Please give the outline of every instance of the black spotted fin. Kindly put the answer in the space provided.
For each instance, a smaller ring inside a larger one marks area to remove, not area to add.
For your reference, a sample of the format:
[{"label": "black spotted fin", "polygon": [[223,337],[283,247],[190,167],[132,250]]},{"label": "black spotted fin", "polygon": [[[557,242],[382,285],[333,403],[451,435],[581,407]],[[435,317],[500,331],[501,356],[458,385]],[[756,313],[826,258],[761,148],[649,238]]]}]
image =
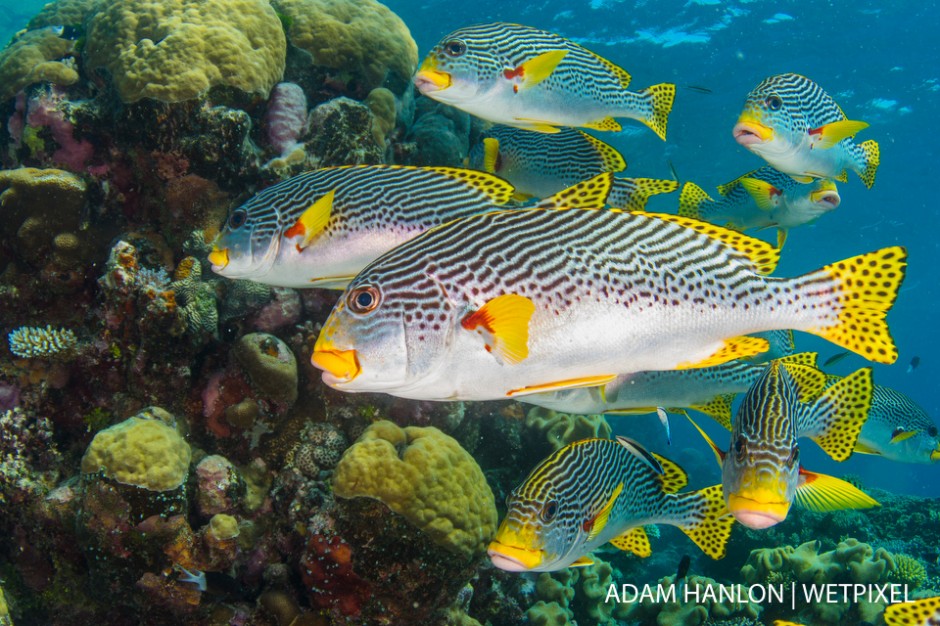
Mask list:
[{"label": "black spotted fin", "polygon": [[565,208],[588,209],[602,209],[606,206],[608,197],[613,186],[614,178],[612,172],[605,172],[560,191],[538,202],[534,208]]},{"label": "black spotted fin", "polygon": [[453,180],[459,181],[483,194],[493,203],[499,205],[506,204],[513,196],[515,189],[511,184],[501,178],[490,173],[474,170],[454,167],[434,166],[425,169],[439,173]]},{"label": "black spotted fin", "polygon": [[607,132],[618,132],[622,130],[621,124],[611,117],[606,117],[599,120],[585,124],[584,127],[589,129]]},{"label": "black spotted fin", "polygon": [[613,187],[608,197],[608,204],[613,207],[633,212],[644,210],[648,201],[651,196],[674,192],[678,187],[678,183],[672,180],[643,178],[614,178]]},{"label": "black spotted fin", "polygon": [[727,543],[735,520],[728,510],[723,496],[722,485],[718,484],[698,491],[676,495],[674,515],[680,520],[676,524],[704,553],[716,560],[725,557]]},{"label": "black spotted fin", "polygon": [[901,603],[891,604],[885,608],[883,616],[886,626],[940,626],[940,595]]},{"label": "black spotted fin", "polygon": [[608,144],[582,131],[575,129],[591,146],[601,159],[601,165],[602,171],[613,172],[619,172],[627,168],[627,163],[620,152]]},{"label": "black spotted fin", "polygon": [[728,430],[731,430],[732,422],[732,415],[731,411],[734,398],[736,394],[721,394],[716,396],[706,403],[689,407],[709,416]]},{"label": "black spotted fin", "polygon": [[827,512],[845,509],[856,509],[880,506],[878,502],[848,482],[831,476],[816,473],[800,468],[799,473],[799,480],[794,499],[794,503],[801,507],[814,512]]},{"label": "black spotted fin", "polygon": [[722,364],[733,360],[750,357],[763,353],[769,349],[769,342],[764,338],[748,336],[742,336],[724,340],[719,348],[709,356],[698,362],[684,362],[677,365],[677,370],[709,367]]},{"label": "black spotted fin", "polygon": [[694,183],[690,182],[685,182],[680,193],[678,215],[698,219],[702,219],[701,211],[702,205],[709,203],[714,201],[703,189]]},{"label": "black spotted fin", "polygon": [[652,552],[651,545],[647,534],[642,526],[631,529],[611,540],[610,543],[620,550],[631,553],[641,558],[646,558],[650,556]]},{"label": "black spotted fin", "polygon": [[306,248],[326,227],[332,213],[335,189],[331,189],[307,208],[293,225],[284,231],[283,236],[289,239],[299,235],[302,239],[296,245],[298,252]]},{"label": "black spotted fin", "polygon": [[529,322],[535,310],[535,305],[529,298],[515,294],[504,294],[491,299],[475,312],[468,314],[460,323],[464,329],[477,332],[483,337],[486,350],[492,353],[505,363],[512,364],[520,363],[528,357]]},{"label": "black spotted fin", "polygon": [[[840,380],[827,389],[811,404],[802,409],[797,420],[797,435],[812,438],[831,458],[842,462],[850,456],[857,443],[858,437],[867,418],[871,406],[874,387],[871,368],[862,368]],[[788,372],[792,372],[793,367],[787,367]],[[825,375],[821,380],[825,385]]]},{"label": "black spotted fin", "polygon": [[863,165],[859,175],[866,187],[870,189],[874,185],[877,170],[880,163],[880,149],[878,144],[873,140],[867,140],[858,146],[858,150],[861,154]]}]

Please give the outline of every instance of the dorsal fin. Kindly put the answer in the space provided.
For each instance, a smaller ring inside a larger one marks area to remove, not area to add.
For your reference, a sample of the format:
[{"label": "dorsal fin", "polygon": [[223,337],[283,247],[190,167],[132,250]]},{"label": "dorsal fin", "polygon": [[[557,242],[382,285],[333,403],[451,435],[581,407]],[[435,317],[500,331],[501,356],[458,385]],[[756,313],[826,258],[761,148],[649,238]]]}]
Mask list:
[{"label": "dorsal fin", "polygon": [[677,224],[713,238],[736,250],[750,260],[756,272],[760,274],[769,274],[773,272],[779,259],[780,251],[772,245],[759,239],[748,236],[736,231],[693,218],[678,215],[658,213],[651,213],[643,211],[634,211],[633,213]]},{"label": "dorsal fin", "polygon": [[759,170],[753,170],[753,171],[746,173],[727,183],[718,186],[717,189],[718,193],[722,196],[726,196],[741,184],[742,179],[751,177],[752,179]]},{"label": "dorsal fin", "polygon": [[495,204],[500,205],[504,204],[510,200],[515,190],[510,183],[494,175],[476,170],[450,167],[428,167],[427,170],[436,172],[454,180],[461,182],[485,195]]},{"label": "dorsal fin", "polygon": [[663,473],[659,478],[660,482],[665,493],[676,493],[688,485],[688,479],[684,470],[677,464],[653,452],[652,454],[663,468]]},{"label": "dorsal fin", "polygon": [[608,60],[588,50],[584,49],[588,53],[595,57],[596,60],[613,74],[620,83],[621,87],[625,89],[629,87],[632,77],[627,71]]},{"label": "dorsal fin", "polygon": [[620,152],[608,144],[580,130],[576,130],[593,148],[597,152],[601,159],[601,166],[603,171],[612,172],[620,172],[627,168],[627,164]]},{"label": "dorsal fin", "polygon": [[599,209],[604,208],[613,185],[613,173],[605,172],[560,191],[538,202],[534,208],[546,208],[551,209],[558,208]]}]

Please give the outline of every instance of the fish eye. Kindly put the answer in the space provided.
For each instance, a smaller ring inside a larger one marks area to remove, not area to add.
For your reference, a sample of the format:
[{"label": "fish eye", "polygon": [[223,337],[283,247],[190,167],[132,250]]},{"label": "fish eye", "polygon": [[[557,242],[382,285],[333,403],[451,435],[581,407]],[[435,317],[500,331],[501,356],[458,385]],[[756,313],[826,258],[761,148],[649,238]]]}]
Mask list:
[{"label": "fish eye", "polygon": [[927,432],[930,437],[936,437],[938,434],[938,430],[936,426],[932,426],[928,428]]},{"label": "fish eye", "polygon": [[781,108],[783,104],[782,100],[779,96],[775,95],[770,95],[765,99],[765,103],[768,108],[773,111],[777,111]]},{"label": "fish eye", "polygon": [[558,507],[557,501],[550,500],[543,506],[540,512],[540,517],[542,521],[547,522],[551,521],[556,516]]},{"label": "fish eye", "polygon": [[790,454],[787,459],[787,466],[791,468],[793,467],[795,463],[799,460],[799,446],[795,445],[791,450]]},{"label": "fish eye", "polygon": [[247,212],[242,209],[238,209],[231,214],[228,221],[228,226],[233,229],[237,229],[244,225],[247,220]]},{"label": "fish eye", "polygon": [[458,57],[463,55],[466,51],[466,44],[458,40],[454,40],[444,43],[443,48],[447,54],[452,57]]},{"label": "fish eye", "polygon": [[745,437],[741,434],[736,440],[734,444],[734,449],[736,457],[739,461],[743,461],[746,455],[747,451],[747,446]]},{"label": "fish eye", "polygon": [[362,286],[354,289],[347,295],[347,305],[353,313],[361,314],[365,314],[374,310],[378,305],[380,300],[378,289],[372,286]]}]

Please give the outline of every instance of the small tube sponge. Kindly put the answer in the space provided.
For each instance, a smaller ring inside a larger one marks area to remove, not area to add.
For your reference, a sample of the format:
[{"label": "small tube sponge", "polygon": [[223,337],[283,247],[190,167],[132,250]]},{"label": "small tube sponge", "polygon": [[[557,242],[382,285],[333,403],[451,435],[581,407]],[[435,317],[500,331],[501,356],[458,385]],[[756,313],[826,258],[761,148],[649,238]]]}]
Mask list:
[{"label": "small tube sponge", "polygon": [[172,425],[168,425],[174,420],[167,412],[156,407],[149,407],[137,415],[97,433],[87,449],[82,460],[82,473],[89,474],[103,472],[106,477],[120,483],[139,487],[153,491],[166,491],[179,488],[186,480],[191,459],[191,448]]},{"label": "small tube sponge", "polygon": [[497,516],[494,497],[478,464],[456,441],[436,428],[408,427],[403,429],[388,421],[379,421],[370,426],[353,446],[345,452],[334,472],[334,494],[342,498],[365,497],[377,499],[426,533],[439,545],[466,558],[483,553],[496,528]]}]

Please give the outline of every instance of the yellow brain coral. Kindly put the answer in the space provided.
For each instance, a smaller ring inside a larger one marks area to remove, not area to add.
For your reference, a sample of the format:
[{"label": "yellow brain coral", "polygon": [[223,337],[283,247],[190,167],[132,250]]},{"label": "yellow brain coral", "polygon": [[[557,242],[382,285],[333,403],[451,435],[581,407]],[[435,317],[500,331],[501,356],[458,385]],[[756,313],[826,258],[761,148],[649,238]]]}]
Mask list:
[{"label": "yellow brain coral", "polygon": [[47,81],[60,86],[68,86],[78,81],[79,76],[74,67],[73,59],[60,60],[70,56],[74,47],[74,42],[57,36],[52,29],[45,28],[25,32],[18,37],[5,49],[0,54],[0,100],[4,101],[14,96],[18,91],[31,84]]},{"label": "yellow brain coral", "polygon": [[288,38],[292,44],[310,54],[313,64],[337,70],[360,79],[365,92],[382,85],[389,73],[395,74],[401,84],[408,82],[417,67],[418,55],[417,46],[404,22],[387,7],[373,0],[275,0],[274,7],[283,15],[288,26]]},{"label": "yellow brain coral", "polygon": [[101,10],[91,18],[84,52],[87,70],[91,73],[104,68],[109,73],[122,100],[131,103],[147,97],[170,103],[193,99],[215,86],[231,87],[246,93],[267,95],[269,91],[282,77],[286,59],[286,41],[280,19],[266,0],[115,0],[101,5]]},{"label": "yellow brain coral", "polygon": [[428,534],[436,543],[467,558],[484,551],[496,528],[497,518],[494,497],[477,463],[455,440],[435,428],[407,427],[403,429],[388,421],[380,421],[369,427],[355,444],[346,451],[336,468],[334,476],[334,493],[341,498],[366,497],[380,500],[391,509]]},{"label": "yellow brain coral", "polygon": [[190,446],[184,441],[175,428],[168,424],[174,419],[165,411],[154,406],[120,423],[97,433],[86,451],[82,461],[82,472],[88,474],[102,471],[105,476],[120,483],[141,487],[154,491],[165,491],[178,488],[186,481],[191,457]]}]

